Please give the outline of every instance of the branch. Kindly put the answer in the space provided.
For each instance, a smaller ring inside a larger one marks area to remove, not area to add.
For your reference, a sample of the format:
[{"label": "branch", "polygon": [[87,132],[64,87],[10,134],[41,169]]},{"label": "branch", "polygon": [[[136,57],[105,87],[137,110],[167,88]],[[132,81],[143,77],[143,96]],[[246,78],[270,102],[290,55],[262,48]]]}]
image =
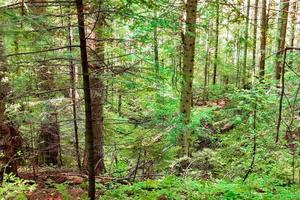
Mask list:
[{"label": "branch", "polygon": [[49,49],[46,49],[38,51],[28,52],[24,52],[12,54],[5,55],[4,57],[6,57],[6,58],[15,56],[28,55],[42,53],[46,52],[55,51],[68,48],[73,47],[81,47],[78,45],[74,45],[70,46],[66,46]]}]

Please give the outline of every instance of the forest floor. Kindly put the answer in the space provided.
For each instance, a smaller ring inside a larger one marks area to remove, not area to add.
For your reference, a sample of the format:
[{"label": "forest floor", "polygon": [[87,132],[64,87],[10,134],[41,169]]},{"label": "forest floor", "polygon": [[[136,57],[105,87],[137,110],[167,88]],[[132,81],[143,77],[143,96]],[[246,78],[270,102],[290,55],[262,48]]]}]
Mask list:
[{"label": "forest floor", "polygon": [[[31,173],[25,172],[21,172],[19,175],[22,179],[31,181],[36,184],[36,190],[26,194],[29,200],[61,200],[70,198],[74,199],[82,199],[82,197],[86,195],[87,191],[85,190],[83,185],[86,183],[88,176],[74,171],[57,169],[59,170],[47,170],[39,169],[39,172]],[[211,107],[216,106],[221,109],[225,109],[229,99],[223,98],[216,100],[212,101],[206,100],[197,100],[195,103],[196,106],[201,107]],[[107,184],[114,180],[110,177],[97,177],[96,180],[103,185]],[[65,197],[68,196],[68,198]]]},{"label": "forest floor", "polygon": [[[300,191],[298,185],[269,185],[258,179],[245,183],[238,181],[230,181],[220,180],[216,182],[208,180],[201,181],[186,177],[167,176],[161,179],[140,181],[133,183],[117,183],[112,179],[108,177],[97,177],[97,182],[96,186],[98,199],[111,200],[123,199],[149,200],[194,199],[192,200],[207,199],[263,199],[300,200]],[[87,199],[87,179],[85,175],[69,171],[55,171],[45,171],[37,173],[35,177],[30,173],[21,173],[20,177],[27,180],[30,180],[37,185],[34,191],[25,193],[28,200],[72,200]]]},{"label": "forest floor", "polygon": [[26,193],[28,200],[60,200],[64,199],[65,191],[69,194],[72,199],[81,199],[81,196],[87,192],[77,185],[83,184],[87,180],[87,176],[71,171],[67,171],[55,170],[53,171],[42,171],[34,174],[32,173],[20,173],[20,178],[31,181],[36,184],[36,190]]},{"label": "forest floor", "polygon": [[[156,179],[138,180],[131,182],[121,178],[114,178],[107,176],[100,176],[96,177],[96,182],[97,198],[103,200],[164,200],[177,200],[185,199],[190,200],[209,199],[259,199],[300,200],[300,192],[299,185],[288,181],[278,181],[276,176],[271,175],[269,176],[257,173],[256,168],[245,183],[241,177],[233,176],[227,179],[219,178],[213,178],[212,173],[226,166],[228,171],[233,170],[232,174],[239,170],[243,176],[248,168],[248,165],[240,169],[236,167],[240,161],[238,159],[227,161],[225,166],[217,160],[224,160],[223,152],[229,151],[225,146],[211,146],[211,139],[203,137],[199,140],[197,156],[201,160],[194,160],[197,164],[186,172],[190,174],[172,175],[177,173],[166,173]],[[23,180],[30,181],[25,184],[30,184],[34,185],[34,190],[25,190],[26,199],[33,200],[66,200],[87,199],[88,178],[85,174],[66,168],[39,167],[34,174],[31,169],[20,169],[19,177]],[[209,120],[203,120],[202,126],[214,137],[227,140],[227,138],[234,137],[235,134],[240,135],[240,129],[244,131],[244,127],[235,124],[235,118],[230,118],[228,113],[230,104],[236,104],[226,97],[222,97],[217,99],[207,101],[201,99],[194,101],[194,105],[209,116],[218,116]],[[235,143],[229,143],[228,148],[234,148],[231,154],[235,155],[241,150],[243,145],[233,140]],[[230,162],[236,162],[231,169]],[[216,152],[220,153],[220,158],[217,158]],[[252,147],[250,144],[249,148],[250,156]],[[206,178],[202,175],[208,175]]]}]

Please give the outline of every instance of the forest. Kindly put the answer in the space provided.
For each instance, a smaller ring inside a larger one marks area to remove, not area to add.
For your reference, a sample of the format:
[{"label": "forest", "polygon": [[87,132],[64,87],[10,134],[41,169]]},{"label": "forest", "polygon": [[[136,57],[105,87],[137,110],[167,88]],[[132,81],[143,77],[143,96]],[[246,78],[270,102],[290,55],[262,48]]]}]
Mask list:
[{"label": "forest", "polygon": [[282,200],[300,200],[300,0],[293,0],[0,0],[0,200],[71,200],[75,199],[132,200],[237,200],[241,199]]}]

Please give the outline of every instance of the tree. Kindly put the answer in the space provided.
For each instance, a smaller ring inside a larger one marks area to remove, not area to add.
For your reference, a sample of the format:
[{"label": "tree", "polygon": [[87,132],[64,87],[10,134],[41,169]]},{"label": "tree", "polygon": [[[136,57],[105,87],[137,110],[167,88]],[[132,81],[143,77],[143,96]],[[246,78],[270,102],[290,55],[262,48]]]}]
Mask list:
[{"label": "tree", "polygon": [[264,79],[265,71],[265,67],[266,49],[267,31],[267,26],[268,26],[266,9],[267,5],[266,4],[266,0],[262,0],[261,14],[260,37],[260,52],[259,69],[259,77],[261,81]]},{"label": "tree", "polygon": [[249,28],[249,21],[250,5],[250,0],[247,0],[246,17],[245,31],[245,35],[244,42],[245,42],[244,46],[244,50],[243,65],[243,76],[242,80],[243,88],[247,88],[246,87],[248,83],[247,82],[247,62],[248,48],[248,44]]},{"label": "tree", "polygon": [[92,104],[90,86],[89,65],[88,60],[87,47],[85,31],[84,10],[83,0],[76,0],[77,15],[78,21],[79,36],[80,44],[81,63],[82,67],[83,79],[84,99],[85,103],[85,138],[87,147],[88,167],[88,171],[89,185],[88,194],[90,199],[93,200],[95,199],[95,173],[94,150],[94,143],[93,126],[92,119],[93,121],[92,112]]},{"label": "tree", "polygon": [[[180,111],[183,116],[183,122],[186,127],[186,129],[190,121],[191,110],[193,91],[193,80],[194,66],[195,58],[194,60],[195,52],[195,47],[196,29],[195,24],[196,26],[197,4],[197,0],[187,0],[185,7],[186,11],[185,10],[186,17],[185,26],[185,30],[183,44],[183,62],[182,81],[181,94]],[[183,136],[182,147],[182,155],[189,156],[190,154],[190,131],[187,129]]]},{"label": "tree", "polygon": [[276,72],[275,76],[276,80],[280,80],[282,68],[281,66],[283,61],[282,62],[282,57],[284,53],[286,37],[287,27],[288,20],[289,4],[289,0],[281,0],[280,3],[280,11],[278,19],[278,30],[277,43],[276,62]]},{"label": "tree", "polygon": [[209,68],[210,52],[210,43],[209,39],[210,33],[210,29],[208,25],[208,30],[205,31],[207,31],[206,36],[206,54],[205,59],[204,76],[204,92],[203,99],[206,100],[208,99],[207,89],[208,83],[208,74]]},{"label": "tree", "polygon": [[0,145],[1,149],[0,164],[0,180],[2,180],[4,172],[8,174],[10,173],[17,174],[17,153],[21,146],[22,142],[21,138],[17,129],[6,115],[6,104],[7,98],[12,88],[10,87],[8,79],[8,64],[5,57],[4,37],[3,32],[2,23],[0,23]]},{"label": "tree", "polygon": [[[104,71],[105,65],[104,48],[105,48],[103,40],[104,26],[104,15],[100,12],[102,7],[102,1],[100,1],[97,6],[97,10],[95,5],[92,6],[91,13],[96,13],[96,17],[88,18],[89,24],[88,28],[90,32],[88,40],[88,45],[91,49],[88,52],[89,57],[93,58],[96,60],[95,64],[90,64],[89,66],[92,73],[90,77],[91,101],[92,117],[93,129],[94,151],[95,173],[97,175],[104,172],[105,167],[104,162],[104,133],[103,118],[104,92],[105,90],[103,81],[101,76]],[[88,158],[86,153],[85,153],[83,166],[86,170],[88,167]],[[87,152],[88,144],[85,144],[85,152]],[[93,27],[95,28],[93,31]]]},{"label": "tree", "polygon": [[[154,56],[155,68],[155,72],[157,77],[159,76],[159,72],[160,68],[159,63],[159,59],[158,42],[158,27],[156,22],[154,23],[153,34],[153,38],[154,42],[153,40],[154,48]],[[155,20],[157,20],[157,13],[155,10]]]},{"label": "tree", "polygon": [[[70,86],[71,84],[70,92],[70,96],[72,103],[73,121],[74,129],[75,147],[78,170],[79,168],[80,172],[82,168],[81,163],[80,151],[79,142],[78,129],[77,114],[76,103],[77,97],[76,92],[77,94],[76,87],[76,67],[72,59],[71,58],[69,62],[70,78]],[[73,35],[71,25],[71,17],[69,12],[68,19],[68,39],[69,51],[72,55],[73,51],[72,44],[73,39]],[[71,9],[71,6],[69,6],[69,9]]]},{"label": "tree", "polygon": [[241,49],[240,40],[241,42],[240,35],[240,31],[238,31],[237,34],[236,38],[236,42],[235,46],[236,48],[235,57],[236,73],[236,87],[239,87],[240,83],[240,53]]},{"label": "tree", "polygon": [[219,17],[220,5],[219,0],[217,0],[216,3],[216,26],[215,41],[215,45],[214,60],[213,77],[213,84],[216,84],[217,74],[218,58],[219,42],[219,27],[220,15]]},{"label": "tree", "polygon": [[255,0],[254,11],[254,15],[253,32],[253,41],[252,58],[253,75],[253,78],[255,78],[256,74],[256,57],[257,51],[256,53],[257,47],[256,49],[257,45],[257,28],[258,22],[257,24],[258,18],[258,8],[259,0]]},{"label": "tree", "polygon": [[292,19],[290,20],[292,20],[291,24],[292,22],[291,27],[291,33],[290,46],[293,47],[294,47],[295,37],[296,26],[297,20],[297,13],[298,9],[297,2],[296,0],[293,4],[293,10]]}]

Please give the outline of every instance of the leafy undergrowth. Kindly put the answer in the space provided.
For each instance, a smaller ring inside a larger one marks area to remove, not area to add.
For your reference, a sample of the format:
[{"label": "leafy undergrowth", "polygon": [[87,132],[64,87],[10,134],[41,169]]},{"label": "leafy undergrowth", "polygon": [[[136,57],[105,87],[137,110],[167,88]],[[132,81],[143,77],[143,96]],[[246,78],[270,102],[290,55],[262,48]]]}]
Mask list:
[{"label": "leafy undergrowth", "polygon": [[212,182],[204,181],[195,181],[197,180],[179,178],[174,176],[170,176],[159,180],[148,180],[143,182],[139,182],[132,185],[115,185],[109,190],[100,198],[105,200],[118,199],[155,200],[176,200],[187,199],[191,200],[208,199],[269,199],[295,200],[300,199],[300,190],[298,185],[283,185],[280,183],[273,182],[269,179],[257,178],[253,178],[244,183],[242,180],[228,181],[221,180]]},{"label": "leafy undergrowth", "polygon": [[[210,200],[227,199],[229,200],[240,199],[286,200],[296,200],[300,199],[300,190],[299,185],[293,184],[288,184],[279,181],[271,177],[260,177],[253,175],[245,182],[238,178],[232,181],[220,180],[208,181],[210,180],[202,180],[173,176],[167,176],[161,179],[155,180],[149,180],[127,184],[123,184],[112,182],[103,184],[97,183],[97,193],[98,199],[105,200],[115,200],[119,199],[126,200],[197,200],[206,199]],[[12,176],[5,181],[0,189],[0,193],[3,199],[15,199],[24,200],[28,199],[37,200],[39,199],[44,200],[50,199],[55,200],[87,199],[87,183],[85,182],[78,185],[74,185],[68,182],[60,183],[54,183],[48,180],[43,187],[30,181],[26,181]]]},{"label": "leafy undergrowth", "polygon": [[8,174],[4,176],[4,179],[1,184],[0,191],[0,198],[1,200],[5,199],[15,199],[20,200],[27,199],[26,194],[34,191],[35,189],[36,191],[36,185],[34,182],[26,180],[24,180],[15,176],[11,174]]}]

